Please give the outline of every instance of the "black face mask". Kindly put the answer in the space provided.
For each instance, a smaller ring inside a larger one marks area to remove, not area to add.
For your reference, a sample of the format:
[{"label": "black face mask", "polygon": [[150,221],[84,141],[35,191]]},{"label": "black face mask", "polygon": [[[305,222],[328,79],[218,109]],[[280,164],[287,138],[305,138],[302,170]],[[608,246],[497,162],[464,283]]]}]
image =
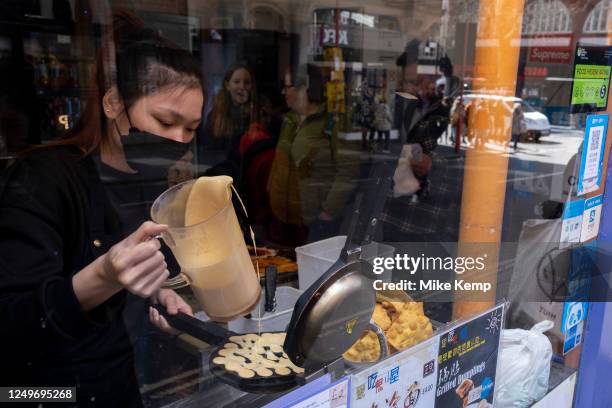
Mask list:
[{"label": "black face mask", "polygon": [[176,141],[157,135],[143,131],[133,126],[127,110],[126,114],[130,127],[127,135],[122,135],[115,121],[115,126],[123,146],[124,153],[126,160],[131,167],[137,170],[144,165],[148,167],[152,166],[168,168],[174,164],[186,154],[190,147],[190,143],[184,143]]},{"label": "black face mask", "polygon": [[174,164],[186,154],[190,147],[190,143],[184,143],[176,141],[131,127],[127,136],[121,136],[122,143],[125,157],[129,165],[137,168],[144,163],[145,164],[168,167]]}]

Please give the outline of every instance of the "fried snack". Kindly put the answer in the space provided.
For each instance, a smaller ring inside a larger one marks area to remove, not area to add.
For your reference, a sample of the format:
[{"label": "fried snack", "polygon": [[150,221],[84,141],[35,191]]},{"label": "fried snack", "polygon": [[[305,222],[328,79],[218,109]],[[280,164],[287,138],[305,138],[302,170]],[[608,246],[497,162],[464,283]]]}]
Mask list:
[{"label": "fried snack", "polygon": [[225,344],[223,348],[217,351],[217,356],[213,358],[212,363],[216,365],[224,367],[226,371],[232,371],[242,378],[248,379],[256,376],[263,377],[270,377],[274,373],[285,376],[294,373],[303,373],[304,369],[293,364],[289,359],[281,346],[286,336],[286,333],[264,333],[260,336],[256,334],[249,334],[230,337],[230,341]]},{"label": "fried snack", "polygon": [[411,305],[417,303],[414,302],[390,301],[383,301],[380,305],[384,308],[392,322],[401,314],[404,309],[408,308],[412,308],[415,306]]},{"label": "fried snack", "polygon": [[272,265],[276,266],[278,273],[294,272],[298,270],[297,263],[290,259],[285,257],[279,256],[270,256],[264,258],[254,259],[252,261],[255,268],[258,263],[260,270],[265,270],[268,266]]},{"label": "fried snack", "polygon": [[419,306],[412,305],[402,311],[392,323],[386,334],[388,343],[395,349],[399,351],[405,349],[430,337],[433,331],[431,323],[427,317],[419,312]]},{"label": "fried snack", "polygon": [[391,302],[387,301],[383,301],[380,305],[384,308],[392,322],[396,320],[399,315],[405,310],[407,310],[415,314],[424,315],[423,307],[423,303],[419,302],[410,301],[406,302],[399,302],[393,301]]},{"label": "fried snack", "polygon": [[488,408],[489,406],[489,404],[487,400],[485,399],[483,399],[478,403],[477,408]]},{"label": "fried snack", "polygon": [[382,306],[382,305],[377,303],[373,312],[372,319],[376,325],[377,325],[384,331],[388,330],[391,324],[391,320],[386,310]]},{"label": "fried snack", "polygon": [[262,247],[258,246],[256,252],[255,249],[252,245],[247,245],[247,248],[250,256],[253,257],[262,258],[277,255],[278,251],[278,250],[265,247],[266,246]]},{"label": "fried snack", "polygon": [[423,303],[422,302],[418,302],[410,301],[412,302],[408,302],[404,303],[404,307],[403,310],[409,310],[417,314],[424,315]]},{"label": "fried snack", "polygon": [[368,331],[344,353],[343,356],[347,361],[358,363],[375,362],[381,357],[381,351],[380,344],[376,333],[372,331]]}]

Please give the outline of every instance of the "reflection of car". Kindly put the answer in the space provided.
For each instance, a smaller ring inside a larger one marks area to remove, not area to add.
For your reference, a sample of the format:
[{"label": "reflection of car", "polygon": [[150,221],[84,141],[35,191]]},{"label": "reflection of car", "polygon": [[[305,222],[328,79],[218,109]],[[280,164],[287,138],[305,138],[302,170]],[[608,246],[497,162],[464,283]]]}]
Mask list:
[{"label": "reflection of car", "polygon": [[527,132],[526,136],[528,141],[533,140],[538,142],[540,137],[548,135],[551,133],[551,126],[549,120],[545,115],[538,111],[529,104],[519,98],[514,98],[520,101],[524,114],[524,121]]},{"label": "reflection of car", "polygon": [[494,101],[503,101],[509,112],[514,112],[515,103],[519,103],[523,112],[523,124],[522,128],[525,129],[525,133],[521,134],[520,141],[530,141],[539,142],[539,137],[551,134],[551,126],[547,117],[521,98],[486,94],[465,94],[463,98],[466,106],[471,103],[483,100]]}]

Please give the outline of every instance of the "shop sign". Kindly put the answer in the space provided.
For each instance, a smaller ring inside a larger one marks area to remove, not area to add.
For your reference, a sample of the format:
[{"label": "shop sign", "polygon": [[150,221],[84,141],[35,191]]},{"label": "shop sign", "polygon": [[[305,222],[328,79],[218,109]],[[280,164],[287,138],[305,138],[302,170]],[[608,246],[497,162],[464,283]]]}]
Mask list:
[{"label": "shop sign", "polygon": [[316,55],[322,54],[324,47],[336,47],[336,39],[337,41],[338,47],[347,48],[357,45],[361,47],[363,37],[360,32],[353,27],[341,28],[338,30],[333,26],[328,26],[321,24],[311,26],[311,52]]},{"label": "shop sign", "polygon": [[[348,35],[347,30],[337,30],[333,28],[323,28],[323,38],[322,43],[325,45],[336,45],[336,41],[338,41],[338,45],[342,45],[347,46],[349,45],[348,39]],[[338,33],[338,40],[336,40],[336,33]]]},{"label": "shop sign", "polygon": [[524,68],[524,75],[527,77],[544,77],[548,76],[548,68],[546,67],[529,67],[529,66]]},{"label": "shop sign", "polygon": [[588,302],[565,302],[563,310],[563,315],[562,319],[561,330],[564,335],[564,339],[563,354],[566,354],[573,349],[582,343],[584,328],[584,324],[588,308]]},{"label": "shop sign", "polygon": [[567,47],[562,48],[554,47],[534,47],[530,48],[529,55],[529,61],[533,62],[555,64],[567,64],[571,63],[572,53],[571,48]]},{"label": "shop sign", "polygon": [[606,110],[610,83],[610,76],[612,64],[612,46],[586,46],[578,44],[576,48],[574,59],[574,72],[572,85],[571,100],[571,113],[576,113],[600,111]]},{"label": "shop sign", "polygon": [[591,115],[587,117],[587,120],[582,150],[581,165],[579,176],[577,194],[582,195],[600,189],[604,154],[604,150],[608,124],[608,114],[602,115]]},{"label": "shop sign", "polygon": [[326,86],[327,108],[328,112],[339,113],[345,113],[346,110],[345,105],[345,82],[333,82],[329,81],[331,82],[327,82]]},{"label": "shop sign", "polygon": [[383,407],[404,407],[408,408],[423,407],[433,407],[435,402],[435,390],[437,374],[437,358],[439,346],[439,336],[435,336],[415,346],[414,346],[352,376],[351,403],[352,407],[370,408],[374,406]]},{"label": "shop sign", "polygon": [[440,336],[438,359],[438,367],[435,408],[460,408],[473,405],[475,406],[491,408],[493,404],[495,381],[500,342],[500,334],[504,317],[504,305],[501,304],[474,318],[453,328]]},{"label": "shop sign", "polygon": [[569,201],[565,203],[562,220],[560,243],[561,243],[560,249],[574,243],[578,243],[580,240],[582,224],[582,220],[584,209],[584,199],[580,199],[573,201]]},{"label": "shop sign", "polygon": [[599,195],[585,200],[581,232],[580,242],[586,242],[597,237],[599,229],[600,223],[603,200],[603,195]]}]

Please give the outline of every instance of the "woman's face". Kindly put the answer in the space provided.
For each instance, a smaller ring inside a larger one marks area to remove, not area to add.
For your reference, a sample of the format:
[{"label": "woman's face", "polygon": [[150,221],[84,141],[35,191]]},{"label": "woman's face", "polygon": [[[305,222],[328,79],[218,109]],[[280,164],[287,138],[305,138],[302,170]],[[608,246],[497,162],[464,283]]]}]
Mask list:
[{"label": "woman's face", "polygon": [[230,94],[233,103],[238,106],[247,103],[249,100],[252,87],[252,80],[249,71],[243,68],[239,68],[233,72],[229,80],[225,85],[226,89]]},{"label": "woman's face", "polygon": [[[127,116],[123,115],[123,128],[129,130],[130,124],[138,129],[176,141],[184,143],[191,142],[200,123],[204,100],[202,89],[179,87],[164,90],[139,98],[129,109],[129,123]],[[123,134],[128,133],[124,130]]]}]

